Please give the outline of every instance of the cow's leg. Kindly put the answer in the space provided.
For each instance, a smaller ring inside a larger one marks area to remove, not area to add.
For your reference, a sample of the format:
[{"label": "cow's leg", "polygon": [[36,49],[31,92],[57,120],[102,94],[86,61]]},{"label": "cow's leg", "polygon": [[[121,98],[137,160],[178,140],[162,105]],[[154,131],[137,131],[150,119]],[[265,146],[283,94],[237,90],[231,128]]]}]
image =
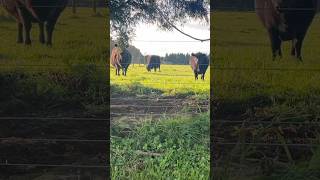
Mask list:
[{"label": "cow's leg", "polygon": [[118,72],[119,68],[117,64],[115,65],[116,71],[116,76],[118,76]]},{"label": "cow's leg", "polygon": [[52,40],[53,32],[56,22],[57,21],[50,21],[46,23],[46,30],[47,36],[47,40],[46,44],[49,46],[53,45],[52,44]]},{"label": "cow's leg", "polygon": [[277,38],[276,38],[274,42],[275,49],[275,53],[277,56],[278,54],[280,58],[282,58],[282,54],[281,47],[282,42],[281,39]]},{"label": "cow's leg", "polygon": [[159,66],[159,73],[160,71],[160,64]]},{"label": "cow's leg", "polygon": [[49,24],[49,21],[46,25],[46,31],[47,37],[46,44],[49,46],[53,45],[52,44],[52,35],[54,26],[51,21]]},{"label": "cow's leg", "polygon": [[282,56],[281,49],[281,41],[277,35],[278,34],[276,30],[269,30],[269,36],[271,43],[273,58],[273,60],[275,60],[277,55],[281,56],[280,57]]},{"label": "cow's leg", "polygon": [[279,38],[276,43],[277,46],[276,46],[278,50],[278,54],[281,59],[282,57],[282,53],[281,46],[282,42]]},{"label": "cow's leg", "polygon": [[301,51],[302,47],[302,45],[304,38],[305,34],[303,34],[299,36],[298,35],[297,40],[295,44],[296,56],[300,61],[302,61]]},{"label": "cow's leg", "polygon": [[18,22],[17,25],[18,29],[17,42],[18,43],[23,43],[23,24],[20,22]]},{"label": "cow's leg", "polygon": [[44,27],[44,23],[43,22],[39,22],[39,40],[41,44],[44,44],[45,42]]},{"label": "cow's leg", "polygon": [[154,67],[154,72],[156,72],[156,67]]},{"label": "cow's leg", "polygon": [[123,67],[122,70],[122,75],[125,76],[125,67]]},{"label": "cow's leg", "polygon": [[23,42],[27,45],[30,45],[31,44],[30,31],[31,33],[32,24],[30,20],[26,20],[24,23],[25,40],[25,42]]},{"label": "cow's leg", "polygon": [[294,56],[296,55],[296,50],[295,45],[296,47],[295,43],[296,45],[296,39],[293,39],[292,42],[291,55]]}]

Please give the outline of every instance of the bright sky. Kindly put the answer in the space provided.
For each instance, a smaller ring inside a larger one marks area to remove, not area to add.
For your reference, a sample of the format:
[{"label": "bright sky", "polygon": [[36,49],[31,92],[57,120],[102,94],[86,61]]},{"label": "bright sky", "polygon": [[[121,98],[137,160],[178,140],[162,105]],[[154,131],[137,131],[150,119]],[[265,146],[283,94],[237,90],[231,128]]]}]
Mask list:
[{"label": "bright sky", "polygon": [[[200,42],[182,34],[176,30],[170,31],[163,31],[159,29],[154,25],[146,24],[139,24],[136,29],[136,35],[131,44],[140,49],[141,53],[144,55],[150,54],[155,55],[165,56],[166,53],[187,53],[191,54],[192,52],[196,53],[197,52],[201,52],[209,54],[210,50],[210,41]],[[178,26],[179,29],[188,34],[194,37],[201,39],[206,39],[210,38],[210,25],[206,24],[202,22],[193,21],[193,22],[188,23],[183,26]],[[154,40],[156,42],[150,42]],[[168,41],[170,42],[163,42]]]}]

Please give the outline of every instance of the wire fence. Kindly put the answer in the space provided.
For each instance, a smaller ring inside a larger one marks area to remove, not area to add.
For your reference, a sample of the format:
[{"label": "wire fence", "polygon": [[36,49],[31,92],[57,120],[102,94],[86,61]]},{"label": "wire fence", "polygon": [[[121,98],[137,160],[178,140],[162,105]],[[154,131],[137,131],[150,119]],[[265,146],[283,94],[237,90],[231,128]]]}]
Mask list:
[{"label": "wire fence", "polygon": [[[9,137],[0,137],[0,143],[4,144],[6,142],[11,144],[17,142],[38,142],[47,144],[48,143],[82,143],[89,144],[87,143],[93,144],[91,143],[107,144],[111,142],[107,139],[94,139],[72,138],[38,138],[26,137],[13,136]],[[0,117],[1,122],[5,122],[19,121],[20,123],[24,123],[28,122],[29,123],[33,121],[41,121],[41,123],[45,123],[55,121],[64,122],[68,122],[72,121],[76,122],[79,121],[84,122],[82,121],[91,122],[109,122],[111,119],[101,118],[86,118],[78,117],[80,118],[68,117],[24,117]],[[84,169],[93,168],[108,168],[108,165],[101,165],[101,163],[96,165],[94,164],[88,165],[75,163],[71,164],[49,164],[27,163],[12,163],[9,158],[4,162],[0,162],[0,166],[8,166],[15,167],[13,166],[34,167],[52,167],[75,168],[80,168]]]}]

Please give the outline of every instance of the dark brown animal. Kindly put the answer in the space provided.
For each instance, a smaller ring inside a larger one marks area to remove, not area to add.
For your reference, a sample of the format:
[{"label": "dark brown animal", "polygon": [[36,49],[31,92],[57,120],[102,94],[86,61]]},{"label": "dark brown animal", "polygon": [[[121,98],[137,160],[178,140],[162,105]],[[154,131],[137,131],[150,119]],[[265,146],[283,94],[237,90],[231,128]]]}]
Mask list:
[{"label": "dark brown animal", "polygon": [[201,74],[201,79],[204,80],[205,78],[205,74],[207,69],[209,65],[209,60],[208,56],[202,53],[195,53],[197,54],[191,53],[191,56],[189,62],[193,71],[195,76],[195,80],[199,79],[198,78],[198,75]]},{"label": "dark brown animal", "polygon": [[318,0],[255,0],[256,12],[258,16],[267,30],[268,31],[272,49],[273,59],[274,60],[278,54],[282,58],[281,46],[282,42],[292,40],[292,45],[291,54],[300,60],[302,60],[301,52],[302,44],[308,29],[315,15],[318,5]]},{"label": "dark brown animal", "polygon": [[[35,22],[39,24],[40,32],[39,39],[41,43],[45,43],[48,45],[52,45],[52,36],[54,28],[58,18],[67,5],[68,0],[25,0],[0,0],[4,8],[16,19],[18,27],[18,35],[17,42],[20,43],[24,42],[26,44],[31,44],[30,32],[32,26],[32,22]],[[46,30],[47,40],[45,37],[44,28]]]},{"label": "dark brown animal", "polygon": [[158,67],[160,73],[160,68],[161,60],[160,56],[154,55],[147,55],[146,57],[145,55],[146,63],[146,67],[147,71],[149,71],[150,73],[151,69],[154,69],[155,73]]}]

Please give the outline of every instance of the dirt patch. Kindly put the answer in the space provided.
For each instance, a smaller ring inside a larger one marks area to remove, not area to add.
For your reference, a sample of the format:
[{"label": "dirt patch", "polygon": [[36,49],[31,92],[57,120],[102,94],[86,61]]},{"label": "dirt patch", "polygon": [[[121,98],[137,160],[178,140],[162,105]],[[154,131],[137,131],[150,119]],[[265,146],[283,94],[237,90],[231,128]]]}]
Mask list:
[{"label": "dirt patch", "polygon": [[157,119],[167,117],[177,116],[182,115],[186,115],[190,116],[195,115],[209,111],[209,100],[202,100],[191,97],[187,97],[183,98],[174,96],[131,96],[125,97],[117,96],[113,96],[110,101],[111,115],[111,123],[120,119],[127,118],[128,122],[133,121],[139,121],[148,118]]}]

